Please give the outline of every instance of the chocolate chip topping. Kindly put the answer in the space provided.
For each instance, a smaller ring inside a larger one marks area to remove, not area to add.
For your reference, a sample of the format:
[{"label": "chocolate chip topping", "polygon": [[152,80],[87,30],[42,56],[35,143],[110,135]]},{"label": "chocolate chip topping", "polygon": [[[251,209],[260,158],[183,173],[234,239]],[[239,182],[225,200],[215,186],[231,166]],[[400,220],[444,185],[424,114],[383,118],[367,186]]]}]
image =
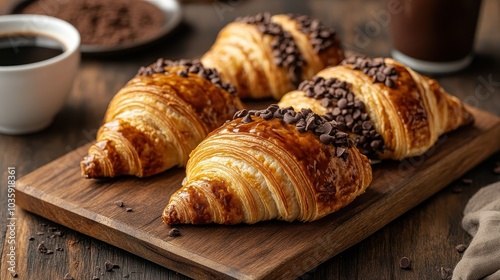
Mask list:
[{"label": "chocolate chip topping", "polygon": [[231,94],[236,94],[236,88],[232,84],[223,82],[221,79],[219,74],[216,69],[212,68],[205,68],[199,60],[191,60],[183,59],[175,61],[159,58],[156,62],[146,67],[141,67],[138,71],[137,76],[147,76],[152,75],[155,73],[163,73],[167,74],[170,72],[164,67],[171,67],[184,66],[184,70],[177,71],[178,76],[187,77],[191,74],[195,74],[209,81],[216,86],[226,91]]},{"label": "chocolate chip topping", "polygon": [[254,16],[239,17],[235,20],[238,22],[255,25],[261,33],[273,36],[271,44],[275,64],[281,67],[287,68],[289,77],[292,83],[296,86],[301,80],[302,68],[306,63],[302,55],[291,34],[283,29],[279,24],[271,21],[271,15],[268,13],[260,13]]},{"label": "chocolate chip topping", "polygon": [[345,82],[335,78],[327,79],[320,77],[314,77],[312,81],[304,81],[299,85],[298,89],[305,92],[305,96],[321,100],[321,105],[327,108],[327,112],[324,117],[328,120],[336,120],[339,130],[355,134],[354,142],[359,150],[370,158],[378,158],[378,152],[384,152],[384,142],[382,137],[375,129],[366,110],[365,104],[355,96],[351,89],[351,84]]},{"label": "chocolate chip topping", "polygon": [[336,35],[335,31],[321,23],[321,21],[317,19],[314,19],[306,15],[289,14],[288,16],[292,19],[299,23],[301,32],[309,36],[309,38],[315,52],[319,53],[327,49],[333,45],[336,41],[335,37]]},{"label": "chocolate chip topping", "polygon": [[345,59],[342,63],[343,65],[348,64],[352,65],[353,69],[360,70],[365,74],[373,78],[372,79],[373,83],[384,83],[387,87],[392,88],[396,88],[396,81],[399,75],[394,66],[390,65],[386,65],[383,58],[375,58],[373,59],[365,57],[356,56],[352,56]]},{"label": "chocolate chip topping", "polygon": [[338,123],[333,120],[328,120],[322,116],[314,113],[309,109],[303,109],[299,112],[297,112],[291,107],[282,108],[275,104],[271,104],[268,108],[261,110],[248,110],[244,109],[239,111],[234,115],[233,119],[241,119],[241,123],[249,123],[253,121],[252,116],[260,117],[265,120],[275,118],[283,120],[286,124],[294,124],[298,132],[302,133],[309,131],[317,135],[322,143],[326,145],[330,144],[336,147],[335,155],[340,158],[347,159],[349,153],[347,149],[353,146],[353,142],[348,136],[348,134],[343,132],[338,129]]}]

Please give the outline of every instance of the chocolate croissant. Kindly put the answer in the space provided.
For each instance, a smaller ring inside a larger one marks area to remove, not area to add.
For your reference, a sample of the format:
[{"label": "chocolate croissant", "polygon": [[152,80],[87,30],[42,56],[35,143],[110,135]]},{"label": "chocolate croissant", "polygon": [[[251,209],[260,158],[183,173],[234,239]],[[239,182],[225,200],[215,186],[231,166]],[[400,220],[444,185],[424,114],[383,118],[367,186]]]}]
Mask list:
[{"label": "chocolate croissant", "polygon": [[339,64],[344,58],[340,42],[334,31],[324,25],[318,20],[302,15],[272,15],[264,13],[251,17],[238,18],[221,30],[213,46],[201,59],[204,65],[217,69],[221,74],[221,78],[235,86],[241,98],[251,98],[258,99],[272,97],[278,101],[284,93],[296,88],[301,81],[310,78],[316,73],[327,66]]},{"label": "chocolate croissant", "polygon": [[397,61],[387,58],[378,58],[372,59],[353,56],[345,60],[341,65],[324,69],[312,80],[304,81],[297,90],[288,93],[279,101],[280,106],[293,106],[297,108],[308,108],[330,120],[335,120],[342,131],[349,133],[360,151],[371,159],[394,159],[399,160],[408,157],[421,155],[436,143],[439,136],[471,122],[472,116],[457,98],[449,94],[434,80],[415,72]]},{"label": "chocolate croissant", "polygon": [[81,162],[82,175],[87,178],[113,177],[121,175],[133,175],[139,177],[144,177],[159,173],[174,166],[185,166],[190,152],[206,137],[208,133],[221,125],[243,107],[232,85],[222,82],[216,70],[204,67],[199,61],[184,60],[175,62],[159,59],[156,63],[140,69],[137,75],[126,84],[112,99],[105,115],[103,124],[97,134],[97,141],[89,148],[88,155]]},{"label": "chocolate croissant", "polygon": [[365,191],[373,178],[369,160],[354,147],[347,134],[339,131],[335,122],[330,122],[308,110],[296,112],[291,108],[280,108],[275,104],[264,110],[242,110],[235,114],[235,119],[212,132],[192,153],[186,167],[186,177],[181,188],[171,196],[162,216],[165,224],[196,224],[215,223],[222,224],[253,223],[272,219],[309,222],[319,219],[344,207]]}]

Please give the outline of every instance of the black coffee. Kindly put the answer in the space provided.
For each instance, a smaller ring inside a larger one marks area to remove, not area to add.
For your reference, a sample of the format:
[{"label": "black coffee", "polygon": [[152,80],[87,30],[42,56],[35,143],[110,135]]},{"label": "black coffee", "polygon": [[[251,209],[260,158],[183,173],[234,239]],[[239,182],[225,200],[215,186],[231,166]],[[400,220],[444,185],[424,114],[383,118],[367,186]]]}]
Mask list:
[{"label": "black coffee", "polygon": [[0,66],[10,66],[27,64],[42,61],[54,57],[63,53],[65,51],[62,43],[54,39],[44,35],[29,33],[16,33],[14,34],[6,34],[0,35]]}]

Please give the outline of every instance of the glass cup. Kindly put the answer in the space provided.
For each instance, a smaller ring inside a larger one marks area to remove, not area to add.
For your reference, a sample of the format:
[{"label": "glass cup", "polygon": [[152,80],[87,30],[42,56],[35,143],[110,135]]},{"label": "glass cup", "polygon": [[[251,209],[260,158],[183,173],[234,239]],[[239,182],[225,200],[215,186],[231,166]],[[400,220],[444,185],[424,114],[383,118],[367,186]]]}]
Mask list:
[{"label": "glass cup", "polygon": [[435,74],[451,73],[466,68],[471,62],[473,58],[473,50],[475,33],[479,15],[481,0],[386,0],[387,8],[393,11],[389,27],[389,31],[392,41],[392,53],[393,58],[420,72]]}]

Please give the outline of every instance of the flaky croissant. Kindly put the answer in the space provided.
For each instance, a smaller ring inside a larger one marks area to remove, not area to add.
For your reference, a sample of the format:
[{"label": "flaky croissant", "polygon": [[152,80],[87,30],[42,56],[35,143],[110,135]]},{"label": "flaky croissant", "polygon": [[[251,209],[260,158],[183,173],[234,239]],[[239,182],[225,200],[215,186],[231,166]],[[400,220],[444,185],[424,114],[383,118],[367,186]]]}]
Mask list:
[{"label": "flaky croissant", "polygon": [[235,85],[241,98],[252,98],[257,99],[270,97],[279,100],[283,94],[295,88],[302,80],[311,78],[314,74],[329,65],[336,65],[341,62],[344,57],[340,42],[334,31],[324,25],[318,20],[302,15],[273,15],[266,13],[250,17],[239,18],[222,29],[212,47],[201,59],[204,65],[217,69],[220,73],[223,80]]},{"label": "flaky croissant", "polygon": [[192,152],[186,168],[186,177],[181,188],[171,196],[162,216],[165,223],[170,224],[190,223],[194,224],[215,223],[221,224],[252,223],[272,219],[291,221],[314,221],[342,208],[363,193],[372,180],[372,172],[368,159],[356,149],[346,133],[339,132],[335,124],[307,110],[296,112],[291,108],[279,108],[274,104],[264,110],[243,110],[237,113],[234,120],[227,123],[213,132]]},{"label": "flaky croissant", "polygon": [[140,69],[138,74],[125,85],[112,99],[105,115],[104,121],[97,134],[97,142],[90,147],[88,154],[81,162],[82,175],[87,178],[113,177],[121,175],[133,175],[139,177],[144,177],[156,174],[174,166],[185,166],[190,152],[205,138],[208,133],[221,125],[244,106],[235,93],[234,87],[221,81],[216,71],[212,69],[204,68],[202,64],[185,60],[176,62],[159,59],[156,63],[148,67]]},{"label": "flaky croissant", "polygon": [[421,155],[434,145],[440,135],[472,122],[472,116],[457,98],[449,94],[434,80],[419,74],[395,60],[387,58],[363,58],[354,56],[347,59],[339,66],[327,68],[319,72],[313,80],[303,82],[298,90],[287,93],[279,102],[279,106],[293,106],[297,108],[310,108],[315,112],[338,122],[339,128],[350,134],[360,151],[373,159],[384,159],[389,158],[399,160],[408,157]]}]

